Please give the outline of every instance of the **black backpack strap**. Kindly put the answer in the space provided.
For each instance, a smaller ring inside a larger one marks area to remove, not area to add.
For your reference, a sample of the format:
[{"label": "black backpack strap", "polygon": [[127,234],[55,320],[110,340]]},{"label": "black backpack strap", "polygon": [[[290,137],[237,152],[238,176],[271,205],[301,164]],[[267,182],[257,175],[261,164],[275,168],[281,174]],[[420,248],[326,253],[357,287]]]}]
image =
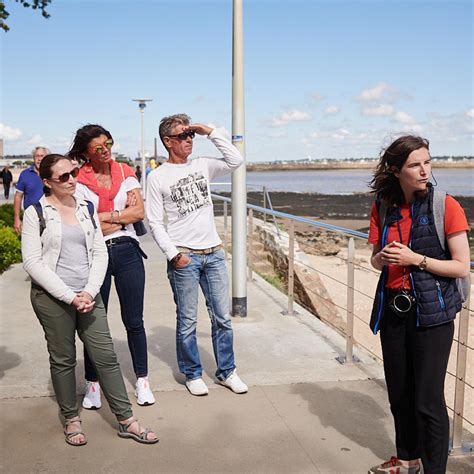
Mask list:
[{"label": "black backpack strap", "polygon": [[85,200],[92,223],[94,227],[94,229],[97,229],[96,220],[95,222],[94,215],[94,205],[91,201],[87,200]]},{"label": "black backpack strap", "polygon": [[387,208],[383,202],[378,198],[376,200],[376,207],[378,212],[379,222],[380,232],[382,233],[384,227],[387,210]]},{"label": "black backpack strap", "polygon": [[43,209],[40,202],[39,201],[34,203],[33,204],[33,208],[34,207],[38,217],[39,223],[39,230],[40,238],[43,233],[46,227],[46,225],[43,213]]}]

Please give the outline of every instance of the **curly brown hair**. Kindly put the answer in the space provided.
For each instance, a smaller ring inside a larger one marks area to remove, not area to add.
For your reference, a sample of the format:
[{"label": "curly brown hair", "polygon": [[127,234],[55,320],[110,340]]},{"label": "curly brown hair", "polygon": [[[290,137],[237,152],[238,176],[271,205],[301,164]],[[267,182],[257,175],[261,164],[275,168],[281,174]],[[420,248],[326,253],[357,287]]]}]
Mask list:
[{"label": "curly brown hair", "polygon": [[411,153],[416,150],[423,148],[429,150],[429,141],[422,137],[411,135],[407,135],[399,138],[389,145],[386,149],[381,151],[379,162],[369,185],[372,191],[386,206],[399,205],[403,204],[405,199],[398,179],[393,172],[400,171]]}]

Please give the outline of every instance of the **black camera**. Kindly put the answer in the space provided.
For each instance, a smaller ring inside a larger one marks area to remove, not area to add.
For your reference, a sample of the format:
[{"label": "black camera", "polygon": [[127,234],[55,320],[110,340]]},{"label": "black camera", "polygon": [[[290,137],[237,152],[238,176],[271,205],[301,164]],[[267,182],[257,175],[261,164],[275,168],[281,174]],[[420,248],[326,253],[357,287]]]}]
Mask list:
[{"label": "black camera", "polygon": [[415,303],[415,298],[409,293],[403,290],[393,296],[391,301],[390,301],[389,305],[395,312],[404,314],[410,311]]}]

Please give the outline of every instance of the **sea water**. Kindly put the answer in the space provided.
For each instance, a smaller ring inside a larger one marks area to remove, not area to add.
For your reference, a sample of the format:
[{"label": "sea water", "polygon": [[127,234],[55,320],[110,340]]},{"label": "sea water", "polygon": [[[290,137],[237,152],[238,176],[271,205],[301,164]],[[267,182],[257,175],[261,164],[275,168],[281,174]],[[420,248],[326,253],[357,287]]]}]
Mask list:
[{"label": "sea water", "polygon": [[[269,192],[275,191],[329,194],[348,194],[369,192],[368,184],[371,179],[371,169],[346,169],[344,170],[314,170],[280,171],[247,172],[247,185],[248,191],[261,191],[264,185]],[[474,196],[474,169],[460,168],[442,168],[433,170],[433,174],[437,181],[439,188],[454,196]],[[213,191],[229,191],[231,178],[228,176],[217,179],[212,186]]]}]

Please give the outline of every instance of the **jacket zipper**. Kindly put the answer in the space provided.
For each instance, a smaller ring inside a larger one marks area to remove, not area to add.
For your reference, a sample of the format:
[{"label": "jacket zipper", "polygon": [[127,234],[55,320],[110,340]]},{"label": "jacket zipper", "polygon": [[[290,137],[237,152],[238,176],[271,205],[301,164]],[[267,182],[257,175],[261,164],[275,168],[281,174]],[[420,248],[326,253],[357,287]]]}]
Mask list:
[{"label": "jacket zipper", "polygon": [[444,299],[440,285],[439,281],[437,280],[435,280],[435,281],[437,288],[437,293],[439,302],[442,310],[445,310],[446,308]]},{"label": "jacket zipper", "polygon": [[[411,224],[409,236],[408,241],[408,246],[411,250],[412,240],[412,232],[414,224],[414,207],[415,201],[411,204],[410,210]],[[413,276],[411,271],[410,273],[410,279],[413,292],[415,299],[416,302],[417,300],[417,295],[416,291]],[[417,328],[420,325],[419,314],[418,304],[416,304],[416,324]]]}]

